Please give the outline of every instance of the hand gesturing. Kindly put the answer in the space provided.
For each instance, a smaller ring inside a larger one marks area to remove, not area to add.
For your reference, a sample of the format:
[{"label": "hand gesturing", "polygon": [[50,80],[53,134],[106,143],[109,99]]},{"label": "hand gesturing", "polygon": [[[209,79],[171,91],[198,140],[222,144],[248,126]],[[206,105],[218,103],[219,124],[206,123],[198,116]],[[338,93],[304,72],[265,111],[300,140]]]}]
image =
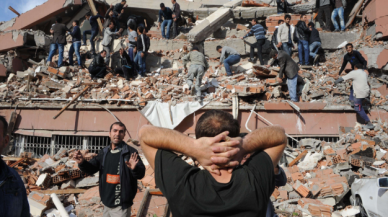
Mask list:
[{"label": "hand gesturing", "polygon": [[128,161],[125,162],[128,167],[129,168],[133,170],[134,170],[139,160],[138,161],[138,157],[137,153],[132,153],[131,156]]}]

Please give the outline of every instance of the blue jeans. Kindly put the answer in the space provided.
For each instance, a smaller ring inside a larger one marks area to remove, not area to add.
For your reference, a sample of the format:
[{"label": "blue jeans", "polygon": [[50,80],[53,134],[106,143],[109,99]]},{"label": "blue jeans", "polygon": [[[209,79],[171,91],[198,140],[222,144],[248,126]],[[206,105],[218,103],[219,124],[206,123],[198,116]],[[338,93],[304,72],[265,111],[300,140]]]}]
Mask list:
[{"label": "blue jeans", "polygon": [[313,58],[315,58],[318,52],[320,47],[321,47],[321,42],[316,41],[312,43],[309,46],[309,52],[310,50],[309,55]]},{"label": "blue jeans", "polygon": [[300,101],[298,100],[297,91],[297,85],[298,75],[296,75],[293,79],[287,78],[287,84],[289,92],[290,97],[292,101],[296,102]]},{"label": "blue jeans", "polygon": [[300,65],[303,65],[303,56],[304,58],[304,63],[305,65],[309,65],[309,42],[305,40],[299,40],[298,45],[299,62]]},{"label": "blue jeans", "polygon": [[[173,22],[173,20],[164,20],[161,25],[162,37],[165,38],[169,39],[170,33],[170,29]],[[165,27],[167,24],[167,35],[165,35]]]},{"label": "blue jeans", "polygon": [[342,7],[338,8],[335,8],[332,13],[331,20],[332,18],[332,22],[334,26],[335,30],[339,30],[339,26],[337,22],[336,17],[339,16],[341,28],[341,31],[344,31],[345,29],[345,23],[344,12],[344,8]]},{"label": "blue jeans", "polygon": [[142,53],[144,52],[139,51],[136,56],[134,60],[138,74],[142,76],[145,76],[146,68],[146,61],[147,53],[144,53],[144,57],[142,59],[141,54]]},{"label": "blue jeans", "polygon": [[229,57],[225,59],[223,63],[226,71],[227,75],[232,75],[231,69],[230,66],[235,64],[239,62],[240,62],[240,55],[230,55]]},{"label": "blue jeans", "polygon": [[370,122],[370,120],[365,111],[363,107],[362,102],[365,99],[363,98],[355,98],[354,95],[354,91],[352,87],[350,90],[350,93],[349,100],[354,102],[354,109],[356,112],[356,113],[360,115],[360,117],[364,119],[366,123]]},{"label": "blue jeans", "polygon": [[292,45],[287,43],[282,43],[282,47],[285,52],[290,56],[292,55]]},{"label": "blue jeans", "polygon": [[77,58],[78,64],[80,67],[82,63],[81,62],[80,50],[81,42],[79,41],[76,42],[73,42],[69,50],[69,65],[73,65],[74,64],[73,61],[73,55],[75,51],[75,53]]},{"label": "blue jeans", "polygon": [[64,44],[54,43],[50,45],[50,50],[49,55],[47,59],[48,62],[51,62],[52,61],[52,57],[53,57],[57,50],[58,49],[59,49],[58,66],[59,67],[63,66],[62,65],[63,58]]},{"label": "blue jeans", "polygon": [[83,43],[86,44],[86,39],[88,34],[91,34],[90,41],[92,53],[95,54],[95,49],[94,38],[98,35],[98,31],[89,30],[85,30],[83,33]]}]

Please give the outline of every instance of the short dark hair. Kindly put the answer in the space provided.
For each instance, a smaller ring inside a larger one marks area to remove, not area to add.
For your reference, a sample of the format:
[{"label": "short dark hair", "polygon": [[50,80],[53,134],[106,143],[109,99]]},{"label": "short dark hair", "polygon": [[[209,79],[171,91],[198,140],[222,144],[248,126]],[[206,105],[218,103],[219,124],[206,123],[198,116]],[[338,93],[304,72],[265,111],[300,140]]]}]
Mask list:
[{"label": "short dark hair", "polygon": [[216,48],[217,52],[219,49],[222,49],[222,46],[218,45]]},{"label": "short dark hair", "polygon": [[136,26],[135,23],[131,22],[130,22],[128,26],[131,30],[135,30]]},{"label": "short dark hair", "polygon": [[197,50],[195,51],[199,51],[199,48],[195,46],[192,48],[192,51]]},{"label": "short dark hair", "polygon": [[301,13],[300,18],[303,18],[303,16],[308,16],[306,14],[302,14]]},{"label": "short dark hair", "polygon": [[0,116],[0,122],[2,123],[3,129],[3,136],[6,136],[8,131],[8,124],[4,116]]},{"label": "short dark hair", "polygon": [[161,3],[160,6],[160,8],[164,8],[165,7],[164,3]]},{"label": "short dark hair", "polygon": [[126,2],[126,0],[122,0],[121,2]]},{"label": "short dark hair", "polygon": [[353,49],[353,44],[352,43],[348,43],[348,45],[347,43],[345,47],[348,48],[346,47],[351,46]]},{"label": "short dark hair", "polygon": [[270,52],[270,56],[271,58],[278,54],[278,51],[274,50],[271,50]]},{"label": "short dark hair", "polygon": [[286,20],[288,17],[291,21],[291,16],[287,14],[287,15],[284,16],[284,20]]},{"label": "short dark hair", "polygon": [[142,26],[138,26],[138,28],[137,28],[140,33],[143,33],[144,31],[144,27]]},{"label": "short dark hair", "polygon": [[107,51],[105,50],[103,50],[99,53],[101,54]]},{"label": "short dark hair", "polygon": [[312,22],[311,21],[308,25],[310,28],[310,26],[314,28],[315,26],[316,25]]},{"label": "short dark hair", "polygon": [[284,20],[279,20],[278,23],[278,25],[284,22]]},{"label": "short dark hair", "polygon": [[354,68],[361,69],[365,68],[364,67],[361,63],[356,63],[358,64],[355,64]]},{"label": "short dark hair", "polygon": [[110,127],[110,131],[108,132],[111,132],[113,126],[116,125],[121,126],[119,127],[124,127],[125,132],[126,130],[126,126],[121,122],[114,122]]},{"label": "short dark hair", "polygon": [[91,16],[91,12],[89,12],[84,16],[86,17],[90,17]]},{"label": "short dark hair", "polygon": [[108,26],[112,25],[112,23],[115,27],[115,23],[112,21],[111,21]]},{"label": "short dark hair", "polygon": [[61,17],[57,17],[56,20],[57,23],[61,23],[62,22],[62,18]]},{"label": "short dark hair", "polygon": [[78,27],[79,25],[79,20],[75,20],[72,22],[75,22]]},{"label": "short dark hair", "polygon": [[251,20],[255,21],[257,23],[258,23],[258,19],[255,18]]},{"label": "short dark hair", "polygon": [[195,132],[197,139],[203,137],[212,137],[216,136],[225,131],[230,131],[228,136],[233,137],[238,137],[240,132],[240,128],[239,121],[235,120],[231,114],[221,110],[211,110],[204,113],[199,119],[196,125]]}]

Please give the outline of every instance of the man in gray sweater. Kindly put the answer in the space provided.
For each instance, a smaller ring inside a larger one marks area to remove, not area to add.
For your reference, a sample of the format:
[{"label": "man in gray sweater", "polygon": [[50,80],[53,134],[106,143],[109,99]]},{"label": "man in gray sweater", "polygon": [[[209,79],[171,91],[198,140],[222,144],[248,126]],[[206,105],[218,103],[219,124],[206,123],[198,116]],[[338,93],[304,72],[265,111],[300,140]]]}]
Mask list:
[{"label": "man in gray sweater", "polygon": [[109,67],[110,60],[110,56],[112,37],[114,35],[120,35],[123,30],[123,29],[118,30],[120,31],[114,32],[115,26],[114,22],[111,22],[108,28],[105,28],[103,42],[102,40],[103,50],[105,50],[107,53],[105,58],[105,62]]},{"label": "man in gray sweater", "polygon": [[227,75],[227,76],[231,76],[232,74],[232,72],[230,66],[238,63],[239,61],[240,63],[240,54],[234,49],[230,47],[226,46],[223,47],[219,45],[219,46],[216,47],[216,50],[220,53],[221,53],[219,69],[220,68],[222,67],[222,64],[224,64]]},{"label": "man in gray sweater", "polygon": [[196,76],[196,81],[195,88],[196,92],[197,100],[200,100],[201,95],[201,91],[200,87],[202,82],[202,78],[205,73],[209,67],[208,63],[205,57],[202,53],[200,53],[197,47],[193,47],[191,52],[182,58],[184,67],[186,73],[187,69],[187,63],[191,60],[191,64],[188,73],[189,71],[189,76],[187,82],[189,86],[189,90],[193,90],[193,81]]}]

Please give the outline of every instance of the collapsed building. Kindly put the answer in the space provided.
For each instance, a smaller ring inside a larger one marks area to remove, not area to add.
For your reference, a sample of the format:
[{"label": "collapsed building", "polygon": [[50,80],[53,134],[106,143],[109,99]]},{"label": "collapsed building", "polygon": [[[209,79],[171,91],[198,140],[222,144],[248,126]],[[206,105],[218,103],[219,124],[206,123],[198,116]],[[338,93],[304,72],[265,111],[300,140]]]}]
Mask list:
[{"label": "collapsed building", "polygon": [[[275,190],[271,198],[275,203],[275,207],[280,214],[307,213],[313,216],[329,216],[333,213],[340,213],[349,203],[349,189],[354,178],[375,177],[386,175],[369,168],[374,162],[388,160],[381,153],[368,156],[368,164],[359,163],[353,158],[367,149],[384,152],[386,142],[369,143],[377,135],[382,142],[386,140],[388,97],[388,49],[387,12],[383,9],[388,4],[383,0],[367,0],[349,1],[345,14],[348,29],[343,33],[320,31],[322,46],[319,66],[301,67],[299,74],[306,83],[298,103],[289,102],[287,85],[276,82],[279,67],[268,68],[248,62],[246,58],[231,68],[236,73],[231,77],[226,77],[224,69],[217,69],[219,54],[215,49],[217,45],[229,46],[237,50],[242,57],[248,57],[251,44],[255,42],[255,38],[239,39],[246,34],[248,20],[255,18],[260,19],[268,30],[266,42],[263,47],[264,61],[269,62],[270,41],[277,22],[284,15],[277,15],[276,1],[264,0],[260,3],[239,0],[189,1],[180,2],[182,14],[188,22],[179,28],[181,33],[176,39],[164,40],[155,24],[161,0],[150,0],[129,2],[124,14],[133,14],[144,18],[151,41],[150,53],[147,59],[148,77],[129,81],[110,73],[103,79],[92,80],[87,70],[71,66],[55,67],[55,58],[51,67],[45,64],[50,44],[50,28],[58,15],[69,28],[74,20],[80,20],[81,31],[91,28],[88,21],[84,21],[84,15],[89,12],[91,2],[99,13],[103,15],[110,5],[120,2],[116,0],[49,0],[43,4],[0,25],[0,114],[6,116],[10,121],[9,135],[13,138],[5,155],[10,155],[5,159],[23,175],[28,186],[30,204],[39,215],[57,212],[48,194],[55,192],[66,196],[60,198],[64,206],[73,206],[72,212],[79,216],[97,216],[103,213],[98,194],[98,178],[81,173],[69,156],[76,149],[83,149],[90,159],[103,147],[109,144],[108,131],[110,124],[115,121],[122,121],[127,127],[126,141],[141,152],[137,142],[137,133],[141,126],[149,124],[177,130],[193,137],[196,121],[208,109],[220,109],[230,112],[239,120],[242,132],[249,132],[260,127],[276,124],[282,125],[290,137],[286,156],[283,161],[289,184]],[[344,45],[350,41],[368,62],[369,78],[371,89],[369,115],[376,128],[371,131],[363,131],[357,128],[348,135],[343,132],[345,127],[354,127],[360,119],[351,107],[348,99],[351,83],[344,83],[334,87],[334,79],[326,75],[339,72],[345,50]],[[204,76],[201,87],[203,102],[197,102],[185,83],[187,76],[183,71],[182,57],[195,45],[208,59],[210,67]],[[160,195],[155,184],[152,169],[148,167],[145,178],[139,182],[139,192],[134,201],[133,213],[138,213],[141,202],[153,197],[156,202],[149,202],[148,213],[165,216],[168,211],[167,201]],[[310,20],[314,19],[315,0],[306,1],[292,7],[292,25],[296,24],[302,14],[307,14]],[[111,67],[117,66],[119,48],[125,47],[126,31],[114,40]],[[91,62],[89,45],[81,48],[82,59],[87,67]],[[96,42],[96,50],[102,51],[101,37]],[[68,61],[69,46],[65,47],[64,62]],[[386,169],[386,162],[377,164],[379,169]],[[187,159],[188,164],[196,165],[191,159]],[[298,57],[295,51],[292,57],[296,61]]]}]

